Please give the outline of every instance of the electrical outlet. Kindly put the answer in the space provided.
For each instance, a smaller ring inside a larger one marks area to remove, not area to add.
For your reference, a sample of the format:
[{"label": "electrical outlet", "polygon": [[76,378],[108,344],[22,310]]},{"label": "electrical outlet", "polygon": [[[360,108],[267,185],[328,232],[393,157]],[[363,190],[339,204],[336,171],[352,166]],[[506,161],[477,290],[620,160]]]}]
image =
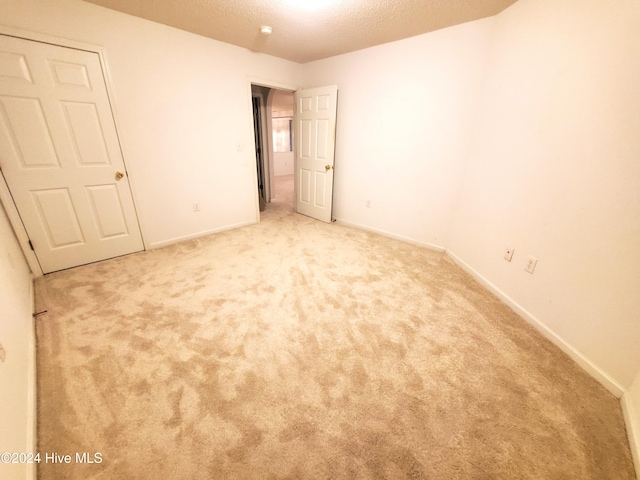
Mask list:
[{"label": "electrical outlet", "polygon": [[511,262],[514,252],[514,248],[508,247],[506,247],[504,255],[504,259],[509,262]]},{"label": "electrical outlet", "polygon": [[6,351],[2,345],[1,343],[0,346],[0,362],[4,362],[6,358]]},{"label": "electrical outlet", "polygon": [[537,259],[531,256],[530,255],[527,263],[525,267],[525,269],[528,273],[533,274],[536,266],[537,264]]},{"label": "electrical outlet", "polygon": [[200,211],[200,207],[198,202],[194,202],[193,205],[193,210],[194,212],[198,212]]}]

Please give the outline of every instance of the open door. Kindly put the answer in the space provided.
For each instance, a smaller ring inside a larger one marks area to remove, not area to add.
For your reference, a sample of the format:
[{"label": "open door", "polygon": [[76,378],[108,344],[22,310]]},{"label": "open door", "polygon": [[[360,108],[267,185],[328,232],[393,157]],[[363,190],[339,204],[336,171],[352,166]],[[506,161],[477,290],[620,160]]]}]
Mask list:
[{"label": "open door", "polygon": [[295,91],[294,123],[295,127],[295,168],[296,212],[303,214],[328,223],[332,222],[332,205],[334,170],[335,142],[337,104],[337,86],[327,86],[312,89]]}]

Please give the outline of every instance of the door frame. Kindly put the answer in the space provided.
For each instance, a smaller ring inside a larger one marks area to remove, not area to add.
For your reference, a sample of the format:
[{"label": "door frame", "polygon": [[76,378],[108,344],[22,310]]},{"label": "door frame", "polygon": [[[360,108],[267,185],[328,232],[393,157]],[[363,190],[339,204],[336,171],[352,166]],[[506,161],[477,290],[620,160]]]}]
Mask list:
[{"label": "door frame", "polygon": [[[259,164],[258,171],[262,172],[262,180],[265,205],[271,201],[271,184],[272,170],[271,166],[272,160],[272,142],[269,141],[270,128],[270,110],[267,106],[267,100],[262,90],[255,92],[252,87],[252,101],[257,99],[258,105],[257,118],[254,104],[254,145],[256,133],[261,140],[260,158],[258,159],[256,154],[256,159]],[[269,93],[273,90],[269,89]]]},{"label": "door frame", "polygon": [[[268,80],[247,76],[248,108],[247,115],[249,121],[248,126],[251,155],[255,156],[255,149],[256,147],[254,137],[252,91],[252,85],[293,92],[301,88],[288,84],[284,84]],[[255,199],[256,222],[260,223],[259,194],[258,189],[257,168],[252,168],[251,178]],[[267,136],[271,135],[271,129],[267,128]],[[265,99],[265,109],[268,102],[269,99]],[[271,140],[268,145],[271,145]],[[269,182],[272,180],[269,177]]]},{"label": "door frame", "polygon": [[[120,133],[115,96],[113,92],[112,80],[104,48],[100,46],[31,31],[0,25],[0,34],[53,45],[96,53],[98,56],[101,67],[119,146],[125,167],[133,200],[133,205],[141,235],[144,250],[148,250],[145,229],[138,213],[136,189],[134,185],[135,182],[126,163],[125,147]],[[23,253],[32,273],[36,278],[44,275],[34,251],[30,247],[28,235],[7,184],[4,173],[0,171],[0,201],[5,210]]]}]

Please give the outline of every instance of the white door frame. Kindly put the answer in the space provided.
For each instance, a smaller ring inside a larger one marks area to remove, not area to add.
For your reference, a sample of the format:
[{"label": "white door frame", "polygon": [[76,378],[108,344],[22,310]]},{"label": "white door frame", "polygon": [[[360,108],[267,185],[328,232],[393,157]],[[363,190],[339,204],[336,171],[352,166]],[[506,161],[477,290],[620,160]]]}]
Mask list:
[{"label": "white door frame", "polygon": [[266,114],[268,119],[266,127],[267,127],[267,136],[269,143],[268,156],[269,178],[268,176],[269,194],[269,202],[273,201],[275,197],[274,188],[273,188],[275,176],[275,157],[273,139],[273,128],[272,124],[273,112],[272,105],[273,107],[273,100],[276,89],[271,88],[266,99],[265,98]]},{"label": "white door frame", "polygon": [[[117,119],[115,95],[113,93],[112,82],[104,48],[94,45],[45,34],[19,29],[12,27],[0,25],[0,34],[70,48],[96,53],[99,59],[103,75],[117,135],[124,163],[126,168],[126,161],[124,153],[124,147]],[[43,272],[34,251],[30,248],[29,238],[19,213],[8,188],[4,173],[0,171],[0,199],[18,240],[23,253],[34,277],[43,277]],[[148,250],[145,231],[141,220],[138,215],[136,191],[130,170],[127,168],[128,179],[133,199],[134,208],[143,243],[144,249]]]},{"label": "white door frame", "polygon": [[[254,165],[255,163],[255,141],[253,131],[253,117],[252,94],[252,85],[262,86],[274,89],[289,91],[293,93],[300,88],[299,87],[263,79],[252,77],[247,77],[248,101],[248,118],[250,122],[248,125],[248,129],[250,141],[250,149],[251,153],[254,157]],[[252,167],[252,175],[251,179],[255,195],[255,200],[256,222],[260,223],[259,194],[257,184],[257,169]],[[271,145],[271,140],[268,144]]]},{"label": "white door frame", "polygon": [[[270,124],[270,109],[267,108],[267,100],[261,88],[260,91],[252,92],[252,97],[259,99],[259,109],[258,114],[260,118],[260,129],[259,134],[262,141],[261,156],[263,179],[263,186],[265,197],[265,203],[271,202],[271,171],[272,143],[269,136],[271,131]],[[269,89],[269,94],[274,90]],[[255,134],[254,141],[255,143]]]},{"label": "white door frame", "polygon": [[39,277],[43,276],[43,272],[38,261],[34,251],[30,247],[29,238],[18,211],[7,185],[4,173],[0,171],[0,200],[10,222],[26,260],[34,277]]}]

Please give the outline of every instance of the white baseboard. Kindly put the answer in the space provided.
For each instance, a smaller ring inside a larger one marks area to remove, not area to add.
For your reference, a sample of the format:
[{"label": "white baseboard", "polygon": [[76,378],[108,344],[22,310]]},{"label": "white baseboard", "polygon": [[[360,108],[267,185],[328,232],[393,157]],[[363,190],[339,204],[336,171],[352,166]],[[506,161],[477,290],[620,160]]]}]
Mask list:
[{"label": "white baseboard", "polygon": [[[31,446],[31,452],[37,452],[38,445],[37,436],[37,405],[36,360],[35,333],[35,318],[33,322],[32,340],[30,341],[29,350],[30,363],[28,367],[29,385],[29,390],[27,399],[28,403],[28,409],[29,413],[27,419],[27,444]],[[33,480],[37,479],[37,463],[28,464],[27,478]]]},{"label": "white baseboard", "polygon": [[622,396],[621,401],[622,408],[626,425],[628,438],[636,472],[636,478],[640,479],[640,412],[635,410],[634,405],[629,396],[628,392]]},{"label": "white baseboard", "polygon": [[356,223],[339,219],[334,220],[338,224],[363,230],[378,234],[390,238],[398,240],[425,248],[441,252],[445,252],[445,248],[441,246],[431,244],[415,240],[411,238],[395,234]]},{"label": "white baseboard", "polygon": [[539,319],[526,310],[514,300],[492,283],[454,254],[447,250],[446,254],[458,265],[494,294],[512,309],[564,352],[587,372],[609,390],[616,398],[621,398],[625,389],[586,357],[558,335]]},{"label": "white baseboard", "polygon": [[208,235],[225,231],[246,226],[251,225],[256,223],[256,221],[247,221],[214,229],[203,231],[197,233],[161,241],[152,243],[149,245],[149,249],[159,248],[182,242],[190,240]]},{"label": "white baseboard", "polygon": [[[31,452],[36,453],[38,448],[37,429],[37,374],[36,370],[37,366],[36,357],[36,333],[35,324],[36,318],[32,316],[29,336],[28,353],[29,357],[28,372],[28,387],[27,400],[28,406],[27,427],[27,443],[31,448]],[[27,469],[26,478],[30,480],[36,480],[37,476],[37,463],[27,464]],[[35,299],[34,280],[32,276],[30,286],[29,293],[32,303],[32,313],[35,313]]]}]

